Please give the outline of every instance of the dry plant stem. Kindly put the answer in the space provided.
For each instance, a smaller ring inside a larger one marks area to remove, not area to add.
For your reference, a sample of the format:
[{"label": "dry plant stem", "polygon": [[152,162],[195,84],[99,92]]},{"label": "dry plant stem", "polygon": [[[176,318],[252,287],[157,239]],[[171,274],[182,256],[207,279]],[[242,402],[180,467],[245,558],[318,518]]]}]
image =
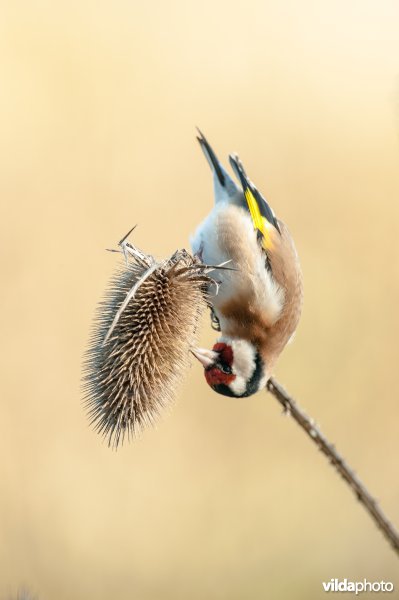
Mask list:
[{"label": "dry plant stem", "polygon": [[320,431],[311,418],[307,416],[294,400],[277,381],[272,378],[267,382],[267,389],[278,401],[283,407],[285,412],[291,415],[294,419],[326,456],[335,467],[337,471],[352,489],[358,499],[363,505],[376,524],[381,530],[385,537],[399,555],[399,535],[398,533],[379,507],[376,501],[370,494],[365,486],[357,477],[334,447]]}]

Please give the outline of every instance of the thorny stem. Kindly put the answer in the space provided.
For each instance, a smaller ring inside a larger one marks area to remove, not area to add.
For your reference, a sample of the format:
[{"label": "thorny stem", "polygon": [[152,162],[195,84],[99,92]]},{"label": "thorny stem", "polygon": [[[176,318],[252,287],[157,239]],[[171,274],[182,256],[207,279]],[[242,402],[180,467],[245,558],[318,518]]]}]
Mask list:
[{"label": "thorny stem", "polygon": [[392,546],[397,554],[399,554],[399,534],[384,514],[365,486],[358,478],[353,471],[346,463],[341,455],[337,452],[335,448],[322,433],[311,418],[301,409],[295,401],[275,379],[271,378],[266,385],[267,389],[277,400],[283,407],[284,411],[291,415],[298,424],[308,435],[311,439],[328,458],[337,471],[352,489],[357,498],[363,505],[375,523],[380,529],[387,540]]}]

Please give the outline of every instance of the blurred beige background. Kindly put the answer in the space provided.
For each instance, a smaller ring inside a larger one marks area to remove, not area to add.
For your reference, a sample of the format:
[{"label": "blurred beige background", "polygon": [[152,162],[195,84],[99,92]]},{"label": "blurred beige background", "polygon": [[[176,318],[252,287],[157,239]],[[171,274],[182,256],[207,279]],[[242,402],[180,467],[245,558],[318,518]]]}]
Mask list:
[{"label": "blurred beige background", "polygon": [[[399,526],[398,300],[399,154],[399,4],[395,1],[284,2],[253,0],[243,3],[173,0],[167,2],[2,2],[0,32],[1,289],[2,379],[0,438],[0,597],[5,598],[25,584],[42,600],[163,600],[322,599],[322,581],[340,578],[394,581],[399,595],[398,560],[349,491],[293,422],[283,416],[275,400],[264,393],[241,401],[218,396],[206,387],[200,367],[194,364],[174,406],[157,427],[115,453],[89,427],[81,402],[80,383],[81,361],[95,308],[118,258],[104,251],[137,222],[134,240],[141,247],[162,257],[187,244],[190,234],[212,205],[210,172],[195,139],[195,124],[202,128],[221,157],[237,150],[254,180],[295,235],[307,286],[304,313],[296,339],[280,359],[277,376],[321,425],[377,497],[386,511]],[[206,319],[202,343],[210,345],[215,337]]]}]

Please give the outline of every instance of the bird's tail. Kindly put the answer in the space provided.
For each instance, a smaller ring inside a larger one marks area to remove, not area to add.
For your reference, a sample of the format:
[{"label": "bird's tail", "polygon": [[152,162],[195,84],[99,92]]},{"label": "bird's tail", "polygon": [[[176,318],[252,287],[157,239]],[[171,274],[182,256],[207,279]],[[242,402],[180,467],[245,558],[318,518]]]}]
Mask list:
[{"label": "bird's tail", "polygon": [[236,197],[240,193],[235,183],[226,171],[220,162],[212,148],[205,137],[197,127],[198,134],[197,139],[214,175],[216,201],[223,199],[231,199]]}]

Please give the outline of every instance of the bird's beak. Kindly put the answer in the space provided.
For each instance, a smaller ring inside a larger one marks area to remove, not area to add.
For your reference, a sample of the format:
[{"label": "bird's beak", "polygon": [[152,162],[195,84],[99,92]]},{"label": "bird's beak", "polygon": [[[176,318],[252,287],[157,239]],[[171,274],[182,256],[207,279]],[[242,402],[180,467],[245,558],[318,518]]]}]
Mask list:
[{"label": "bird's beak", "polygon": [[210,366],[215,363],[218,355],[217,353],[211,350],[203,349],[199,348],[191,349],[192,354],[199,360],[202,365],[206,368]]}]

